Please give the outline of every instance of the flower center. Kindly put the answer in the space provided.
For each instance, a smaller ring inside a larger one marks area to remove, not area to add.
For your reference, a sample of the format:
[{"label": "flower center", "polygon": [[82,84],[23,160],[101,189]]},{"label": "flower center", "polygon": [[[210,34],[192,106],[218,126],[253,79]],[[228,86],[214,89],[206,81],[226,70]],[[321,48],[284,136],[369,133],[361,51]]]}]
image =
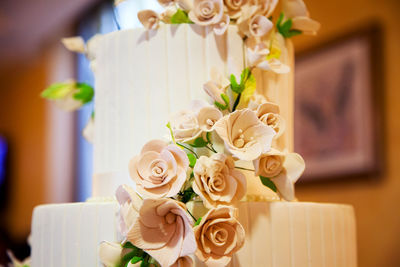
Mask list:
[{"label": "flower center", "polygon": [[263,115],[262,115],[260,119],[263,123],[271,127],[277,132],[279,131],[279,119],[272,113],[268,113]]},{"label": "flower center", "polygon": [[214,8],[215,10],[214,3],[210,1],[204,1],[200,4],[199,9],[200,7],[201,16],[206,19],[209,19],[213,17],[214,13]]},{"label": "flower center", "polygon": [[209,188],[211,192],[220,192],[224,190],[226,186],[226,184],[222,174],[218,173],[217,175],[209,178],[208,184],[208,188]]},{"label": "flower center", "polygon": [[169,224],[171,224],[175,222],[176,220],[176,214],[175,214],[171,212],[169,212],[165,217],[166,222]]},{"label": "flower center", "polygon": [[214,225],[210,227],[209,236],[209,238],[212,242],[214,244],[217,246],[223,246],[226,242],[228,238],[228,231],[220,226]]},{"label": "flower center", "polygon": [[207,125],[211,126],[212,127],[215,123],[215,121],[209,118],[206,120]]},{"label": "flower center", "polygon": [[160,159],[157,159],[152,162],[150,166],[151,174],[151,179],[153,183],[160,183],[164,180],[164,176],[165,176],[167,170],[167,166],[166,162]]}]

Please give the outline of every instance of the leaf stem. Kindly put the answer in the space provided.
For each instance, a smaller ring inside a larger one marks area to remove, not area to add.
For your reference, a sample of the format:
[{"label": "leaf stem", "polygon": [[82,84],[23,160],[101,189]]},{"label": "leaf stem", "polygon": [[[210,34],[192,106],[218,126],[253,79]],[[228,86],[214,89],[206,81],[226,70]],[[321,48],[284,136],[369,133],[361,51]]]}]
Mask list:
[{"label": "leaf stem", "polygon": [[187,208],[187,211],[194,220],[196,223],[197,220]]},{"label": "leaf stem", "polygon": [[244,168],[243,167],[235,166],[235,168],[243,170],[250,171],[254,172],[256,170]]},{"label": "leaf stem", "polygon": [[235,101],[233,106],[232,111],[233,113],[235,111],[240,101],[241,95],[241,93],[239,93]]},{"label": "leaf stem", "polygon": [[186,149],[195,155],[195,156],[198,160],[199,157],[197,153],[195,151],[179,142],[176,142],[177,145],[185,149]]}]

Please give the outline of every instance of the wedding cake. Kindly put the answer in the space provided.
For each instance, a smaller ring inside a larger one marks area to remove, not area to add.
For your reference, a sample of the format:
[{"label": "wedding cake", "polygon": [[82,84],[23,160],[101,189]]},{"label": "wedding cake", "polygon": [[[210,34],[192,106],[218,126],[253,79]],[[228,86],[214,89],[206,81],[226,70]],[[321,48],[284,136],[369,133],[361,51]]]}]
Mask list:
[{"label": "wedding cake", "polygon": [[[95,111],[93,120],[94,130],[86,129],[85,135],[92,137],[94,148],[93,196],[86,202],[37,206],[34,210],[32,224],[32,267],[159,266],[357,266],[355,220],[353,208],[347,205],[298,202],[294,194],[294,184],[304,171],[305,165],[301,156],[293,152],[293,95],[294,52],[290,37],[301,33],[315,34],[320,25],[310,18],[302,0],[280,0],[281,13],[277,12],[277,0],[158,0],[166,9],[160,14],[150,10],[139,11],[138,17],[144,27],[122,30],[93,38],[85,44],[80,37],[68,38],[62,41],[69,50],[87,54],[95,77]],[[93,99],[93,90],[89,85],[71,81],[53,85],[44,91],[42,96],[54,101],[63,108],[73,111]]]}]

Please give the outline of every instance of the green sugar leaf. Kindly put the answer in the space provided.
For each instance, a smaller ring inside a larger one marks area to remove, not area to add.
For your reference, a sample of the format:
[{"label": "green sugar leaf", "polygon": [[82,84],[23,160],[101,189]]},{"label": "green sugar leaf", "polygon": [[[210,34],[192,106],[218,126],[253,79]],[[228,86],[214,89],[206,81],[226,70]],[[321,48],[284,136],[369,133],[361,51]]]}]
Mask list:
[{"label": "green sugar leaf", "polygon": [[281,26],[281,30],[283,34],[284,33],[286,35],[288,34],[292,26],[292,19],[290,19],[286,20]]},{"label": "green sugar leaf", "polygon": [[225,103],[227,105],[225,106],[229,106],[229,97],[225,94],[223,93],[222,92],[221,97]]},{"label": "green sugar leaf", "polygon": [[149,267],[150,265],[151,264],[147,261],[144,261],[144,259],[141,263],[140,267]]},{"label": "green sugar leaf", "polygon": [[194,225],[195,226],[199,225],[202,219],[202,217],[201,217],[199,218],[198,218]]},{"label": "green sugar leaf", "polygon": [[227,107],[226,106],[219,103],[220,102],[215,101],[214,104],[217,108],[221,110],[225,110]]},{"label": "green sugar leaf", "polygon": [[94,94],[94,92],[93,87],[85,83],[77,83],[76,86],[77,92],[73,95],[74,99],[81,101],[84,105],[85,104],[93,100]]},{"label": "green sugar leaf", "polygon": [[188,13],[181,9],[178,9],[176,13],[172,16],[170,20],[171,24],[193,24],[193,22],[189,19],[188,14]]},{"label": "green sugar leaf", "polygon": [[130,263],[134,264],[139,262],[143,260],[143,258],[142,257],[134,256],[130,261]]},{"label": "green sugar leaf", "polygon": [[230,77],[231,89],[232,91],[238,94],[242,92],[243,89],[240,84],[237,83],[236,77],[235,77],[232,73]]},{"label": "green sugar leaf", "polygon": [[192,168],[194,168],[195,165],[197,160],[194,154],[190,153],[187,153],[187,156],[189,160],[189,166]]},{"label": "green sugar leaf", "polygon": [[128,241],[129,242],[127,242],[121,246],[124,248],[132,248],[130,249],[136,248],[132,243]]},{"label": "green sugar leaf", "polygon": [[203,137],[200,137],[196,138],[192,144],[189,144],[190,146],[198,148],[207,146],[208,142],[203,139]]},{"label": "green sugar leaf", "polygon": [[302,34],[302,31],[293,29],[291,30],[287,33],[287,37],[285,38],[290,38],[294,36],[296,36]]},{"label": "green sugar leaf", "polygon": [[41,93],[41,97],[46,99],[53,100],[61,99],[65,97],[69,94],[74,91],[75,86],[75,82],[71,82],[73,83],[55,83],[51,85],[43,91]]},{"label": "green sugar leaf", "polygon": [[277,192],[277,188],[273,181],[269,178],[261,176],[260,175],[260,179],[262,183],[262,184],[271,189],[272,191]]},{"label": "green sugar leaf", "polygon": [[196,193],[193,191],[192,187],[190,187],[185,190],[178,193],[181,202],[186,203],[191,200],[195,195],[196,197]]},{"label": "green sugar leaf", "polygon": [[251,74],[250,69],[248,68],[246,68],[242,71],[241,76],[240,86],[243,87],[245,86],[245,84],[250,76]]}]

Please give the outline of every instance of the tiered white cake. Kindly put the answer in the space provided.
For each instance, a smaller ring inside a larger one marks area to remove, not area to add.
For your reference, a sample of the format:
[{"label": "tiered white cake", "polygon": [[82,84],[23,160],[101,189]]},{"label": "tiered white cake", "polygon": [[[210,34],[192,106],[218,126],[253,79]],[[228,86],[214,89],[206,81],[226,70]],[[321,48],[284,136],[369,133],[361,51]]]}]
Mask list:
[{"label": "tiered white cake", "polygon": [[[165,133],[169,114],[186,107],[192,98],[204,99],[203,85],[209,78],[211,68],[216,67],[227,75],[232,74],[239,75],[246,65],[246,46],[235,27],[230,26],[223,36],[215,36],[210,28],[184,24],[178,26],[161,25],[156,32],[139,29],[124,30],[102,36],[90,52],[94,57],[92,64],[96,79],[94,160],[93,199],[84,203],[45,205],[35,208],[32,226],[32,267],[79,266],[84,267],[101,266],[98,254],[98,245],[102,240],[119,241],[117,222],[118,205],[113,197],[118,184],[133,184],[128,175],[128,161],[139,152],[142,146],[151,138],[162,138]],[[239,219],[246,232],[245,246],[232,258],[230,266],[357,266],[354,210],[352,206],[297,202],[266,202],[276,199],[274,193],[261,185],[259,180],[248,172],[247,177],[248,183],[247,200],[239,204]],[[278,141],[281,146],[291,149],[293,141],[293,51],[290,41],[286,41],[286,48],[282,53],[282,60],[292,67],[291,73],[278,77],[266,72],[257,74],[259,92],[280,105],[282,115],[287,121],[287,132]]]}]

